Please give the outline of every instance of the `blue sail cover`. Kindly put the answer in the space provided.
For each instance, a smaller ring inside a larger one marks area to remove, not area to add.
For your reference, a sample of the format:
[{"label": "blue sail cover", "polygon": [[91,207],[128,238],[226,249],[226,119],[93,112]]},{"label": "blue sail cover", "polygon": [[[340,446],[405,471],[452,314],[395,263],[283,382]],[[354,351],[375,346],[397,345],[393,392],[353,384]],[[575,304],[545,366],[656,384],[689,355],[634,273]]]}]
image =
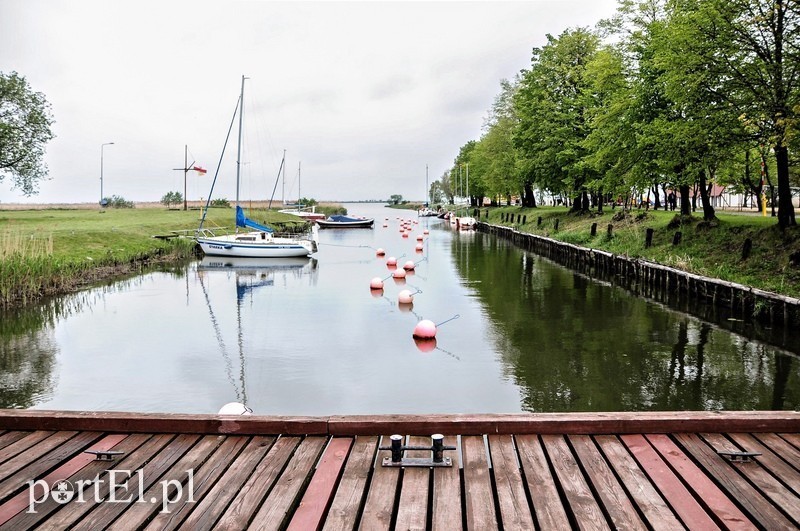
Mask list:
[{"label": "blue sail cover", "polygon": [[245,227],[270,233],[274,232],[274,230],[251,220],[246,217],[241,207],[237,205],[236,210],[236,225],[239,227]]}]

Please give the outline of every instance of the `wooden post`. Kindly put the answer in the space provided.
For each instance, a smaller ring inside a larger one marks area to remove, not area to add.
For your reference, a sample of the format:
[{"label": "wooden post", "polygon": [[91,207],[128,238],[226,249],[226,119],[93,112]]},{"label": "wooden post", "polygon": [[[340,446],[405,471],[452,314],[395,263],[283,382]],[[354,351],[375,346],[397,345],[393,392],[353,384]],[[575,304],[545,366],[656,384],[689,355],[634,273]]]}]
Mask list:
[{"label": "wooden post", "polygon": [[681,231],[677,231],[674,236],[673,239],[673,243],[672,241],[673,246],[677,246],[681,241],[682,237],[682,233]]},{"label": "wooden post", "polygon": [[596,236],[597,227],[597,223],[595,221],[591,226],[591,235],[592,237]]},{"label": "wooden post", "polygon": [[654,229],[652,228],[647,228],[646,231],[646,237],[645,246],[646,248],[650,248],[652,244],[652,241]]},{"label": "wooden post", "polygon": [[526,220],[527,216],[525,214],[522,219],[522,224],[526,224],[527,222],[527,218]]},{"label": "wooden post", "polygon": [[537,227],[541,226],[542,222],[542,218],[540,215],[537,219]]},{"label": "wooden post", "polygon": [[613,226],[612,224],[608,224],[607,229],[607,235],[610,239],[611,238],[613,234],[612,235],[613,230]]},{"label": "wooden post", "polygon": [[749,256],[751,252],[752,248],[752,242],[751,238],[746,238],[743,245],[741,257],[742,260],[746,260]]},{"label": "wooden post", "polygon": [[559,221],[561,221],[557,218],[555,221],[554,226],[554,230],[557,231],[559,226]]}]

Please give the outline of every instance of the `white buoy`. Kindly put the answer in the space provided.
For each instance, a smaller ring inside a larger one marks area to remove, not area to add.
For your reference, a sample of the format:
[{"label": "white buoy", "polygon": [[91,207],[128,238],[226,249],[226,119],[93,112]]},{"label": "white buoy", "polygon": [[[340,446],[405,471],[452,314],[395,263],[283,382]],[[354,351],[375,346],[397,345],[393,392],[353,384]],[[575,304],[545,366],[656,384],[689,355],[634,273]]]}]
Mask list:
[{"label": "white buoy", "polygon": [[252,415],[252,409],[241,403],[236,402],[232,402],[226,404],[220,408],[218,414],[223,415],[237,415],[241,416],[243,415],[247,416]]},{"label": "white buoy", "polygon": [[399,291],[398,296],[398,302],[401,304],[409,304],[413,303],[413,296],[410,290],[405,290]]}]

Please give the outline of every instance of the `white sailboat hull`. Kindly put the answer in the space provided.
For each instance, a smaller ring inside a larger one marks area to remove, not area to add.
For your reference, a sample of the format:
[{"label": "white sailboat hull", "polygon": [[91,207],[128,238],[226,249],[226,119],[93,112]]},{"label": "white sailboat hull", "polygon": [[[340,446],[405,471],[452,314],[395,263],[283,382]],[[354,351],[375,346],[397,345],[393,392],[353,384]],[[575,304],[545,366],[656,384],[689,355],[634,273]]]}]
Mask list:
[{"label": "white sailboat hull", "polygon": [[317,251],[316,241],[274,237],[267,233],[255,232],[253,233],[237,234],[208,237],[197,237],[196,240],[205,255],[214,256],[262,258],[305,257]]}]

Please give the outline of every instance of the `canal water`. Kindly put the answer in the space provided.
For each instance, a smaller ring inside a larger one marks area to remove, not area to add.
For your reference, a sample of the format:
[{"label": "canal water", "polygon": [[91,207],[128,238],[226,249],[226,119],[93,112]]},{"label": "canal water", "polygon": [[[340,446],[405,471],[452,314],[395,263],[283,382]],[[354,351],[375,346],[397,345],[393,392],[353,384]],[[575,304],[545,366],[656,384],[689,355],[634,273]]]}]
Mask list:
[{"label": "canal water", "polygon": [[[445,221],[373,204],[348,204],[349,214],[376,217],[374,229],[321,229],[321,247],[314,257],[243,263],[213,257],[100,286],[0,316],[0,407],[49,409],[195,413],[216,413],[225,402],[244,402],[258,414],[301,415],[415,413],[495,413],[593,411],[797,409],[800,405],[800,363],[797,344],[778,344],[748,335],[748,329],[735,323],[705,321],[664,304],[640,298],[613,284],[595,281],[489,235],[455,230]],[[422,318],[438,324],[434,342],[415,342],[413,330]],[[416,267],[404,280],[394,280],[386,261],[391,255]],[[405,289],[415,293],[412,306],[398,304],[398,294]],[[408,237],[401,237],[399,217],[415,221]],[[370,290],[371,279],[382,279],[384,290]],[[422,251],[416,251],[417,236],[423,236]],[[378,247],[386,250],[385,258],[375,255]]]}]

